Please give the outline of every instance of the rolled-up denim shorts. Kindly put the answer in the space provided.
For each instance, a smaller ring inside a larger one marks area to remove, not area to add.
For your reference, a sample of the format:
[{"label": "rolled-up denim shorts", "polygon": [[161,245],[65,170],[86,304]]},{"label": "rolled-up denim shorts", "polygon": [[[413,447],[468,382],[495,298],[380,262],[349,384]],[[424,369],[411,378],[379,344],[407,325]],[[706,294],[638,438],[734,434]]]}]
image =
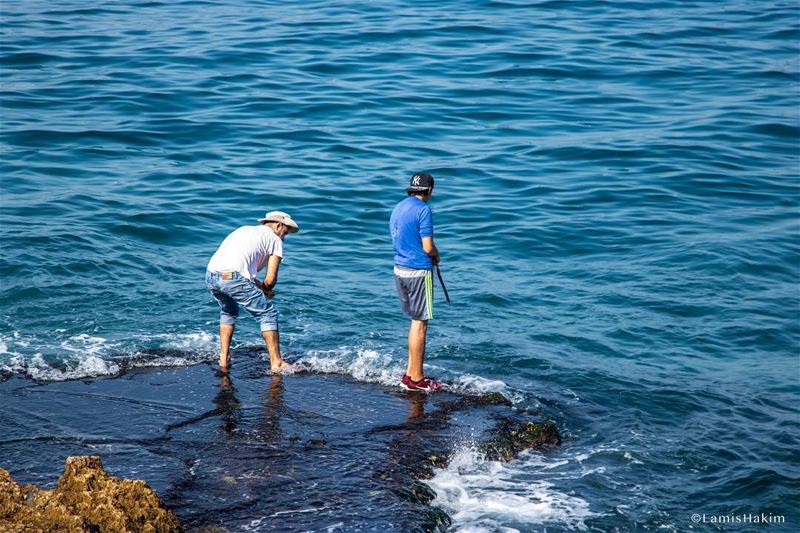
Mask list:
[{"label": "rolled-up denim shorts", "polygon": [[220,306],[220,324],[235,325],[239,312],[239,305],[243,306],[260,322],[260,331],[278,331],[278,312],[273,304],[255,284],[254,282],[244,277],[238,272],[216,272],[206,271],[206,286]]}]

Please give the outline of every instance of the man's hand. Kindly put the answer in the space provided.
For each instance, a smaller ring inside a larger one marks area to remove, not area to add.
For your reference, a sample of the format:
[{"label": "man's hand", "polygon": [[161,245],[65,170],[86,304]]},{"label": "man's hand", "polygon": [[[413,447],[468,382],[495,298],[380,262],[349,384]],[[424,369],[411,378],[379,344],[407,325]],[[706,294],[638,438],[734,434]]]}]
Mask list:
[{"label": "man's hand", "polygon": [[269,300],[274,298],[274,289],[272,288],[268,288],[268,286],[264,283],[258,280],[254,280],[257,286]]},{"label": "man's hand", "polygon": [[425,237],[421,239],[424,252],[429,256],[430,256],[434,265],[438,265],[440,261],[440,257],[438,249],[434,243],[433,237]]}]

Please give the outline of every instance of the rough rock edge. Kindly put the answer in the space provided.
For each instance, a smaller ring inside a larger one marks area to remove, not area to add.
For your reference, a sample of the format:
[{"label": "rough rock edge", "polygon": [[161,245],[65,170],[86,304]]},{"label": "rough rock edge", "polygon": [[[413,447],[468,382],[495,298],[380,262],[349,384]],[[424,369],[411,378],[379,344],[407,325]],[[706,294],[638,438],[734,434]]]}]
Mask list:
[{"label": "rough rock edge", "polygon": [[31,485],[21,485],[15,482],[9,473],[0,467],[0,532],[19,533],[37,531],[121,533],[175,533],[183,531],[179,520],[162,502],[156,493],[143,481],[117,478],[106,473],[98,456],[77,456],[67,458],[64,473],[59,479],[58,487],[53,490],[43,490]]}]

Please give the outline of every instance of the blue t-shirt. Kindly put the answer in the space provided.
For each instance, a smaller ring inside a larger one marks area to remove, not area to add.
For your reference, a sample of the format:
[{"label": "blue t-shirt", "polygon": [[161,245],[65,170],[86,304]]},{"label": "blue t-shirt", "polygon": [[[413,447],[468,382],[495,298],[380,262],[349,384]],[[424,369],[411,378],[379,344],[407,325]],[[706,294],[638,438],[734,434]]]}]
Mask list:
[{"label": "blue t-shirt", "polygon": [[433,236],[433,225],[431,208],[425,203],[412,195],[397,204],[392,213],[390,220],[390,232],[392,237],[395,255],[394,261],[396,265],[414,269],[432,269],[432,259],[424,250],[422,244],[422,238]]}]

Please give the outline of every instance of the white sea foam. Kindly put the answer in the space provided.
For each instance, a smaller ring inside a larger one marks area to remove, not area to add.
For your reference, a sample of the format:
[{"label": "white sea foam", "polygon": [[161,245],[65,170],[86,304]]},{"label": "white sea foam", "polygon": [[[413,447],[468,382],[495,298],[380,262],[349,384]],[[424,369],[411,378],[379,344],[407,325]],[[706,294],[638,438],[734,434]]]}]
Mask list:
[{"label": "white sea foam", "polygon": [[470,374],[462,374],[451,379],[448,385],[449,390],[466,394],[477,394],[500,393],[514,403],[519,403],[524,399],[522,394],[509,388],[505,382],[498,380],[493,380]]},{"label": "white sea foam", "polygon": [[[125,339],[112,339],[102,336],[85,333],[52,339],[29,337],[16,332],[12,336],[0,337],[0,371],[21,374],[40,381],[60,381],[120,374],[126,368],[186,366],[216,360],[218,336],[203,330],[186,333],[163,333],[134,335]],[[405,356],[393,356],[390,351],[374,346],[341,346],[330,350],[310,350],[294,361],[315,372],[346,374],[360,381],[390,386],[397,385],[405,371]],[[443,381],[450,391],[465,394],[482,394],[497,392],[516,403],[525,399],[522,394],[509,388],[503,381],[493,380],[470,374],[458,374],[437,365],[427,364],[426,368]]]},{"label": "white sea foam", "polygon": [[328,373],[348,374],[360,381],[390,385],[396,385],[402,377],[405,370],[398,361],[394,360],[388,355],[374,349],[353,347],[341,347],[334,350],[311,350],[296,362],[314,371]]},{"label": "white sea foam", "polygon": [[94,357],[101,357],[112,352],[120,343],[109,342],[106,338],[84,334],[79,334],[68,338],[61,341],[60,348],[65,352],[72,354],[77,354],[81,357],[85,356]]},{"label": "white sea foam", "polygon": [[137,337],[142,340],[151,343],[155,341],[163,348],[192,352],[201,351],[216,351],[218,343],[218,336],[205,331],[198,331],[184,334],[176,333],[156,334]]},{"label": "white sea foam", "polygon": [[557,524],[579,530],[587,530],[584,521],[592,515],[587,501],[558,490],[551,480],[550,469],[564,464],[564,460],[559,460],[552,466],[539,454],[532,452],[522,453],[518,459],[509,463],[487,460],[472,447],[458,449],[447,468],[438,470],[433,478],[427,482],[438,495],[432,504],[442,506],[454,519],[454,529],[460,532],[517,531],[516,526],[523,524]]},{"label": "white sea foam", "polygon": [[[397,385],[405,372],[406,361],[398,357],[393,357],[387,352],[371,347],[343,346],[333,350],[312,350],[303,355],[295,362],[313,371],[325,373],[336,373],[349,375],[360,381],[392,386]],[[512,390],[502,381],[488,379],[470,374],[458,375],[442,367],[426,364],[426,368],[443,381],[448,390],[464,394],[484,394],[492,392],[500,393],[515,403],[523,400],[522,394]]]},{"label": "white sea foam", "polygon": [[65,368],[55,368],[46,362],[42,354],[38,353],[26,361],[23,368],[25,373],[31,378],[38,381],[59,381],[118,374],[120,370],[119,366],[113,362],[107,361],[97,356],[91,355],[87,357],[70,361]]},{"label": "white sea foam", "polygon": [[644,464],[644,463],[636,458],[631,452],[627,451],[625,451],[623,457],[628,460],[633,464],[637,464],[640,465]]},{"label": "white sea foam", "polygon": [[0,360],[4,361],[18,354],[18,349],[22,347],[27,347],[28,343],[21,338],[21,334],[16,331],[9,336],[0,334],[0,356],[7,356],[0,359]]},{"label": "white sea foam", "polygon": [[[167,334],[139,335],[123,340],[111,340],[105,337],[84,333],[66,336],[55,331],[53,337],[45,339],[16,332],[9,336],[0,337],[0,372],[24,375],[38,381],[60,381],[116,375],[126,368],[177,366],[186,366],[213,359],[216,349],[217,337],[206,332],[194,332],[183,334]],[[176,353],[165,354],[156,350],[170,350]]]}]

